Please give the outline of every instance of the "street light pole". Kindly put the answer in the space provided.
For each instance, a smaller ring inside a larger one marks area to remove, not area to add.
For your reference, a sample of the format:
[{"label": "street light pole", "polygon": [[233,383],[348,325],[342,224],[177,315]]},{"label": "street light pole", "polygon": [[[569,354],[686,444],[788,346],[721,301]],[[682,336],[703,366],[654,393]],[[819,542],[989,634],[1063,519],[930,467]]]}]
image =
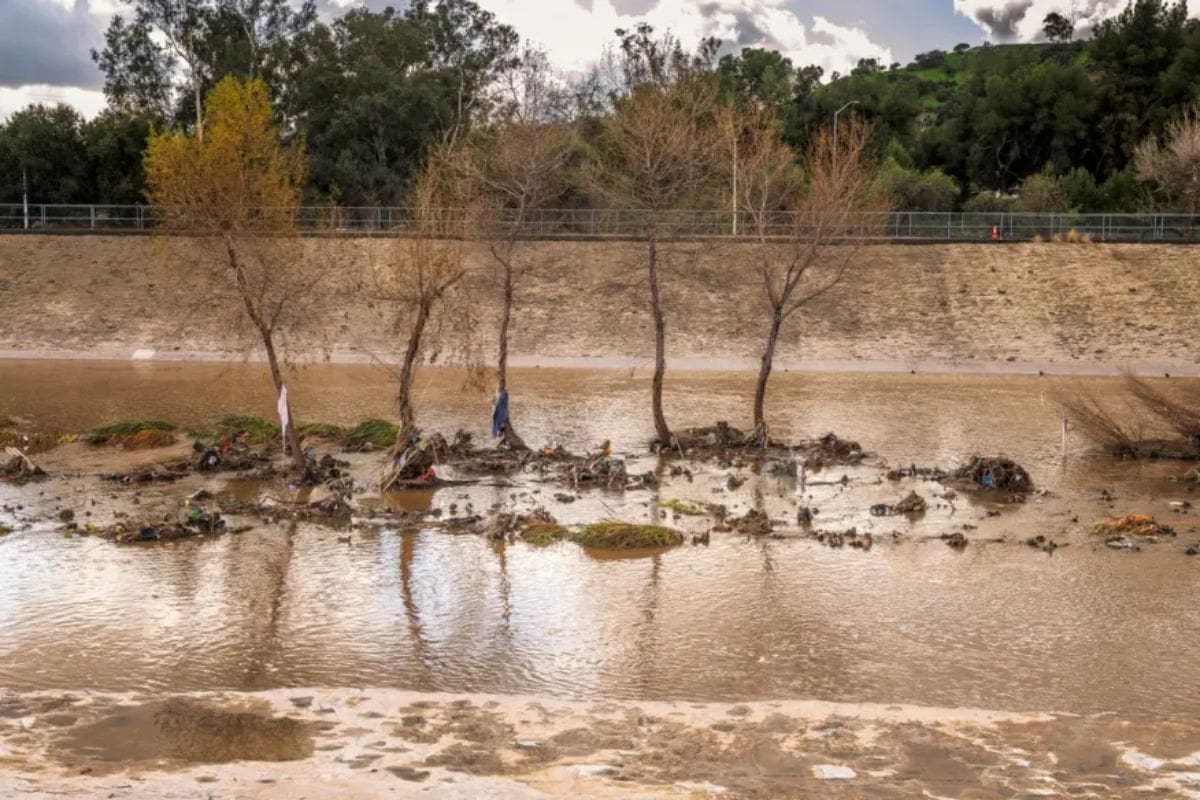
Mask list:
[{"label": "street light pole", "polygon": [[835,111],[833,115],[833,163],[834,171],[836,174],[837,162],[837,156],[838,152],[837,148],[838,134],[838,116],[849,107],[860,104],[859,100],[851,100]]}]

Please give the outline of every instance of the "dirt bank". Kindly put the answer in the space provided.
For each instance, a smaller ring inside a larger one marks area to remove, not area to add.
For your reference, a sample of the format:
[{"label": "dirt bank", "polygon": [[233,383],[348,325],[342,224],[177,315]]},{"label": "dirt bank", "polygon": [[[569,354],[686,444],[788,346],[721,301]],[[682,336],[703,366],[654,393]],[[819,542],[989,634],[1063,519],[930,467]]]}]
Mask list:
[{"label": "dirt bank", "polygon": [[[848,280],[785,329],[778,357],[781,361],[1014,363],[1074,365],[1085,364],[1192,364],[1200,358],[1191,319],[1200,288],[1195,247],[1027,244],[1001,247],[970,245],[872,247],[862,251]],[[241,347],[227,323],[190,290],[178,244],[152,238],[0,236],[0,350],[127,354],[135,351],[230,353]],[[528,245],[537,265],[520,295],[511,348],[517,358],[647,358],[652,352],[650,320],[634,284],[640,276],[637,245],[627,243],[547,242]],[[721,359],[753,363],[763,328],[751,246],[709,243],[674,247],[667,276],[671,356],[684,359]],[[311,241],[330,270],[315,327],[297,346],[337,357],[392,358],[398,347],[387,308],[352,290],[385,255],[388,243],[377,240]],[[496,310],[493,293],[480,283],[474,293],[488,353]],[[460,328],[453,319],[442,330],[450,338]]]}]

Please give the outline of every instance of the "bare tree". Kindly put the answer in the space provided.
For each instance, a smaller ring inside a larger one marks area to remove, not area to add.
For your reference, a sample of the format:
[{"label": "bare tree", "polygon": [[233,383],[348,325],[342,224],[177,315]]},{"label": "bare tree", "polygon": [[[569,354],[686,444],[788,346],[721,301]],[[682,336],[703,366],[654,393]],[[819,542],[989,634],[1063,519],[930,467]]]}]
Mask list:
[{"label": "bare tree", "polygon": [[[249,323],[266,353],[277,397],[284,393],[280,339],[303,328],[312,319],[306,304],[324,274],[311,246],[296,234],[296,213],[304,180],[305,156],[301,150],[281,145],[264,83],[256,80],[245,82],[229,77],[217,84],[207,97],[208,135],[204,140],[182,132],[154,134],[148,144],[145,158],[149,199],[163,220],[166,233],[186,235],[184,256],[195,265],[209,313],[229,306],[236,317]],[[305,472],[307,464],[289,407],[285,408],[287,420],[283,431],[296,471]]]},{"label": "bare tree", "polygon": [[386,243],[387,257],[377,266],[375,278],[379,297],[395,308],[395,327],[398,333],[406,333],[406,344],[398,378],[397,402],[402,436],[416,434],[416,417],[412,387],[416,368],[421,361],[430,324],[438,307],[463,280],[467,274],[461,210],[454,208],[459,199],[444,153],[438,151],[431,155],[424,171],[414,182],[409,192],[407,206],[411,215],[406,235]]},{"label": "bare tree", "polygon": [[562,114],[558,93],[549,87],[544,62],[539,66],[526,63],[519,78],[510,83],[512,103],[506,119],[474,136],[455,159],[455,166],[465,180],[473,212],[474,233],[486,246],[491,269],[487,272],[501,299],[498,341],[496,398],[493,415],[493,434],[509,445],[523,447],[508,414],[508,365],[509,333],[517,289],[534,264],[525,237],[527,224],[539,209],[544,209],[560,198],[566,187],[565,171],[577,141],[572,126],[551,120]]},{"label": "bare tree", "polygon": [[631,87],[626,95],[616,99],[613,115],[606,119],[586,174],[588,184],[613,206],[636,210],[646,245],[645,260],[649,306],[654,322],[655,364],[652,382],[652,412],[658,446],[670,446],[673,438],[664,414],[662,401],[666,361],[666,324],[660,279],[663,242],[669,241],[679,212],[710,201],[720,165],[726,162],[716,124],[717,86],[712,75],[698,70],[662,76],[653,67],[648,74],[643,68],[630,71],[635,76],[650,74],[650,78]]},{"label": "bare tree", "polygon": [[755,243],[754,268],[760,280],[770,319],[754,396],[753,416],[755,441],[764,447],[769,440],[764,401],[783,322],[840,283],[860,249],[864,212],[883,208],[876,173],[868,157],[869,126],[857,119],[842,123],[840,129],[818,131],[802,164],[798,164],[794,151],[782,141],[779,121],[771,111],[754,109],[739,113],[730,111],[730,127],[735,133],[739,206],[749,222],[746,233]]},{"label": "bare tree", "polygon": [[1160,206],[1195,214],[1200,206],[1200,103],[1188,109],[1178,118],[1169,123],[1163,141],[1152,137],[1139,144],[1135,152],[1134,163],[1137,176],[1140,180],[1155,183],[1160,197]]}]

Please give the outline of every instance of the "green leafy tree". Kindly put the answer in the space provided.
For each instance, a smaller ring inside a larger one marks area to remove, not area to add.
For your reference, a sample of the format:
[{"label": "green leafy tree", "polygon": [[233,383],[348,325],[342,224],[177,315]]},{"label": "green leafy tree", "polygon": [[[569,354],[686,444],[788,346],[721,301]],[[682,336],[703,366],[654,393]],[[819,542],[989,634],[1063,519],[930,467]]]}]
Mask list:
[{"label": "green leafy tree", "polygon": [[7,176],[0,188],[5,202],[19,202],[27,185],[30,201],[41,203],[74,203],[91,201],[87,152],[83,136],[83,119],[77,111],[66,105],[49,106],[37,104],[13,113],[0,132],[0,174]]},{"label": "green leafy tree", "polygon": [[146,114],[131,113],[110,108],[83,126],[82,132],[91,172],[91,186],[96,194],[89,201],[118,204],[136,204],[145,202],[145,180],[143,156],[150,134],[157,121]]},{"label": "green leafy tree", "polygon": [[[259,79],[244,82],[229,76],[216,85],[207,97],[208,130],[204,138],[182,131],[153,134],[144,157],[149,198],[168,233],[186,233],[188,257],[195,261],[195,279],[204,281],[203,295],[212,297],[213,312],[222,307],[249,325],[266,355],[277,397],[283,390],[281,338],[299,328],[312,316],[301,305],[319,282],[324,266],[313,259],[295,233],[296,213],[304,178],[305,156],[302,147],[282,145],[266,87]],[[306,473],[307,463],[290,409],[283,433],[296,473]]]},{"label": "green leafy tree", "polygon": [[104,91],[110,108],[128,112],[152,114],[165,117],[172,107],[172,71],[175,62],[166,47],[154,41],[152,19],[145,9],[138,8],[128,23],[120,14],[113,17],[105,33],[105,45],[102,51],[92,50],[90,54],[105,76]]},{"label": "green leafy tree", "polygon": [[1074,36],[1074,22],[1068,17],[1058,12],[1051,12],[1045,16],[1043,23],[1043,33],[1048,40],[1052,42],[1064,43],[1072,40]]},{"label": "green leafy tree", "polygon": [[330,25],[318,24],[304,38],[305,63],[297,69],[287,102],[297,130],[306,136],[311,158],[309,194],[351,205],[399,205],[405,200],[408,183],[434,145],[452,143],[488,112],[493,99],[488,92],[499,76],[517,65],[517,34],[474,3],[463,0],[449,0],[434,7],[418,2],[402,14],[390,8],[378,13],[354,9]]},{"label": "green leafy tree", "polygon": [[1164,102],[1162,75],[1174,65],[1184,44],[1187,21],[1187,3],[1165,0],[1133,0],[1120,14],[1098,25],[1088,51],[1099,78],[1099,114],[1097,121],[1105,165],[1110,170],[1120,170],[1132,159],[1136,145],[1150,135],[1163,130],[1172,112]]}]

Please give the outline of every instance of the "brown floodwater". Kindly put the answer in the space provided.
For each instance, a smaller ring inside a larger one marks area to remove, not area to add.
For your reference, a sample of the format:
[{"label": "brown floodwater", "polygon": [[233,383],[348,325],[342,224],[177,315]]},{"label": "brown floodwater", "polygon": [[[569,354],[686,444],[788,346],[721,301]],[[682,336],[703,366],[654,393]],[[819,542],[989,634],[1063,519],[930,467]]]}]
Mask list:
[{"label": "brown floodwater", "polygon": [[[889,464],[951,465],[972,452],[1006,453],[1024,464],[1047,494],[1015,507],[961,500],[918,519],[871,518],[865,509],[915,488],[933,501],[934,484],[883,482],[876,468],[835,469],[801,491],[794,480],[755,476],[736,494],[723,488],[729,469],[696,469],[694,479],[670,478],[658,492],[592,493],[572,505],[553,504],[554,487],[526,483],[516,491],[486,483],[401,498],[410,507],[544,504],[567,524],[605,516],[645,519],[663,499],[714,500],[792,520],[801,493],[821,508],[820,524],[871,531],[879,542],[870,552],[828,549],[809,539],[759,540],[714,532],[709,545],[615,559],[564,543],[542,548],[433,531],[357,530],[346,545],[335,531],[313,525],[263,525],[246,534],[150,547],[120,547],[94,538],[62,536],[53,521],[39,518],[0,539],[0,685],[16,689],[192,690],[319,686],[391,686],[422,690],[531,693],[640,699],[734,700],[804,698],[1035,710],[1200,714],[1200,603],[1200,562],[1182,552],[1200,536],[1168,503],[1190,496],[1177,479],[1187,465],[1127,463],[1095,454],[1074,436],[1064,457],[1060,414],[1053,398],[1069,384],[1036,377],[780,374],[774,379],[769,412],[778,438],[834,432],[857,439]],[[188,427],[226,412],[269,414],[273,404],[265,371],[258,365],[83,363],[0,362],[0,411],[47,430],[72,430],[123,417],[162,417]],[[579,450],[610,438],[622,452],[640,452],[649,436],[647,382],[643,373],[520,370],[512,378],[515,420],[530,443],[556,441]],[[390,373],[371,367],[314,367],[292,378],[293,408],[301,419],[346,423],[391,413]],[[744,426],[753,375],[695,372],[669,378],[667,412],[677,427],[728,419]],[[426,370],[418,379],[422,420],[429,429],[465,428],[485,438],[489,398],[451,370]],[[123,491],[87,478],[17,488],[0,483],[0,502],[17,522],[98,498],[97,516]],[[1104,549],[1086,529],[1108,513],[1149,512],[1177,525],[1182,535],[1131,554]],[[1120,381],[1093,377],[1072,382],[1100,396],[1118,397]],[[144,503],[173,502],[190,486],[142,489]],[[1070,545],[1050,556],[1020,543],[1035,533]],[[958,553],[935,538],[965,525],[972,545]],[[214,486],[254,494],[262,486]],[[702,531],[703,519],[672,523]],[[640,456],[637,471],[658,467]]]}]

